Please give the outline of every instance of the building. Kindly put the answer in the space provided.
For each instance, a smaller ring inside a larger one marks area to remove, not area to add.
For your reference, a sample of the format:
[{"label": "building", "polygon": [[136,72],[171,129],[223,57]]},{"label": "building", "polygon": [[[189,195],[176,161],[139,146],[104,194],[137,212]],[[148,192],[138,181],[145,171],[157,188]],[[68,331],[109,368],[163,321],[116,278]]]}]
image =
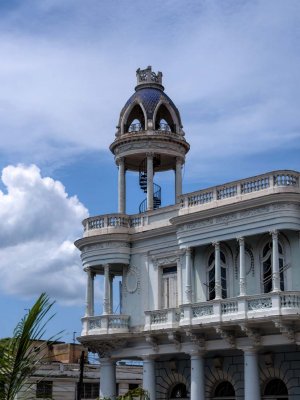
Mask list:
[{"label": "building", "polygon": [[[42,399],[65,400],[76,400],[77,396],[80,373],[80,357],[83,350],[85,353],[85,361],[83,371],[82,399],[89,400],[96,400],[99,396],[99,387],[101,386],[100,375],[100,364],[92,364],[88,362],[88,350],[81,345],[61,342],[57,342],[44,346],[44,342],[41,342],[43,349],[38,367],[34,375],[30,378],[29,383],[17,397],[21,399]],[[128,365],[125,363],[120,363],[116,367],[116,393],[120,395],[124,394],[130,389],[140,386],[142,382],[142,367],[137,365]],[[41,345],[37,340],[34,344],[33,351]]]},{"label": "building", "polygon": [[[150,67],[144,70],[137,70],[137,86],[121,112],[115,139],[110,147],[118,167],[119,213],[90,217],[83,221],[84,236],[75,243],[80,251],[87,282],[86,313],[82,320],[81,342],[101,356],[101,397],[115,396],[115,362],[122,359],[143,360],[143,387],[149,391],[152,400],[188,398],[192,400],[225,399],[253,400],[264,399],[300,399],[300,353],[298,347],[300,340],[300,202],[299,171],[275,171],[182,195],[182,169],[189,146],[185,138],[178,109],[164,91],[161,73],[154,73]],[[141,188],[147,197],[135,215],[126,215],[126,171],[135,171]],[[153,181],[155,174],[169,170],[175,170],[175,200],[173,206],[161,207],[161,189]],[[104,275],[103,315],[94,315],[94,278],[97,274]],[[115,277],[122,280],[121,311],[117,316],[111,312]]]}]

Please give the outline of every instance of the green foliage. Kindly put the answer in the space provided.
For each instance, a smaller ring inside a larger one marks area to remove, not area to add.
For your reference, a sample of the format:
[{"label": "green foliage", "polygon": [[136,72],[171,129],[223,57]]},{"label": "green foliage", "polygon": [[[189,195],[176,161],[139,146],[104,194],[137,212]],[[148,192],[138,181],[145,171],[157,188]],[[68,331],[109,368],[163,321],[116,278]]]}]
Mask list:
[{"label": "green foliage", "polygon": [[[14,331],[12,338],[0,340],[0,400],[13,400],[17,398],[17,393],[23,389],[29,390],[30,386],[27,379],[36,371],[39,362],[45,353],[49,342],[42,341],[47,323],[52,319],[54,315],[48,316],[50,310],[54,303],[51,303],[47,295],[43,292],[33,306],[17,325]],[[33,342],[41,340],[37,345]]]},{"label": "green foliage", "polygon": [[[121,396],[118,396],[114,399],[117,400],[151,400],[147,391],[139,387],[128,391],[127,393]],[[108,398],[104,397],[106,398],[102,398],[99,400],[110,400],[112,399]]]}]

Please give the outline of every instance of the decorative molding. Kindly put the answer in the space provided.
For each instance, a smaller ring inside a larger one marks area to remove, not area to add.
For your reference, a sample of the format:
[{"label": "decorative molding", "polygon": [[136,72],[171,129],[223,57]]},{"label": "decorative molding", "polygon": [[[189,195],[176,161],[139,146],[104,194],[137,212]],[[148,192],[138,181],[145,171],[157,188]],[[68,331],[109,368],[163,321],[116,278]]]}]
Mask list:
[{"label": "decorative molding", "polygon": [[174,332],[174,333],[172,332],[168,334],[168,340],[174,344],[177,351],[179,351],[181,348],[181,338],[179,334]]},{"label": "decorative molding", "polygon": [[158,352],[159,348],[157,338],[153,337],[155,336],[150,335],[146,335],[145,338],[146,342],[151,345],[151,346],[153,350],[153,351]]},{"label": "decorative molding", "polygon": [[140,277],[140,273],[139,269],[134,266],[130,266],[127,271],[125,276],[124,283],[124,290],[131,294],[135,293],[136,291],[140,294],[141,288]]},{"label": "decorative molding", "polygon": [[294,343],[296,339],[295,336],[295,329],[291,323],[286,323],[280,320],[273,320],[275,327],[279,329],[281,334],[286,337],[287,337],[290,342]]},{"label": "decorative molding", "polygon": [[199,349],[200,350],[204,350],[205,348],[205,338],[203,334],[197,334],[193,333],[191,329],[186,329],[185,331],[186,335],[194,345],[196,345]]},{"label": "decorative molding", "polygon": [[95,244],[87,245],[83,247],[82,252],[94,250],[99,249],[108,249],[126,248],[130,248],[130,243],[126,242],[116,242],[108,241],[110,242],[99,243]]},{"label": "decorative molding", "polygon": [[261,336],[259,330],[252,328],[248,327],[247,325],[241,324],[240,326],[242,331],[247,335],[249,339],[251,339],[253,346],[256,347],[260,346],[261,342]]},{"label": "decorative molding", "polygon": [[99,354],[100,359],[101,358],[107,358],[111,357],[112,352],[115,350],[126,346],[126,341],[124,340],[112,340],[108,341],[96,340],[81,340],[83,345],[88,348],[91,352]]}]

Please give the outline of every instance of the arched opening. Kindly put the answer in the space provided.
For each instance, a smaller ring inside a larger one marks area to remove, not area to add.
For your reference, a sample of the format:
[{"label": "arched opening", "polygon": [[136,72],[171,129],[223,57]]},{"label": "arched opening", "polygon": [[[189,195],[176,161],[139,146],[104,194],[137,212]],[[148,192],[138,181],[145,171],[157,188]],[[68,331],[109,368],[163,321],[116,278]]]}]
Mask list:
[{"label": "arched opening", "polygon": [[[263,287],[264,293],[268,293],[272,291],[272,241],[268,241],[263,248],[262,253],[262,261]],[[278,245],[279,266],[280,274],[280,288],[283,292],[284,288],[284,260],[283,247],[279,242]]]},{"label": "arched opening", "polygon": [[181,399],[187,399],[187,392],[186,385],[182,383],[178,383],[180,384],[176,384],[176,385],[172,390],[170,396],[170,400]]},{"label": "arched opening", "polygon": [[271,399],[275,400],[288,400],[288,392],[287,388],[285,384],[281,379],[275,378],[274,378],[267,383],[265,387],[263,396],[263,400],[267,400]]},{"label": "arched opening", "polygon": [[228,381],[224,381],[220,383],[219,383],[216,388],[214,392],[213,400],[225,400],[223,399],[231,400],[235,400],[235,391],[233,385]]},{"label": "arched opening", "polygon": [[167,108],[164,104],[161,104],[157,111],[155,121],[155,130],[157,130],[169,132],[176,132],[176,127],[171,115],[171,114]]},{"label": "arched opening", "polygon": [[[208,285],[208,300],[211,300],[215,299],[215,255],[214,250],[210,255],[208,259],[207,271]],[[226,259],[225,255],[223,251],[220,251],[221,271],[221,280],[222,294],[222,298],[226,298],[227,296],[227,266]]]},{"label": "arched opening", "polygon": [[127,118],[127,121],[124,126],[124,131],[125,133],[130,132],[137,132],[143,130],[145,130],[145,119],[143,111],[140,105],[136,104],[132,109],[129,114]]}]

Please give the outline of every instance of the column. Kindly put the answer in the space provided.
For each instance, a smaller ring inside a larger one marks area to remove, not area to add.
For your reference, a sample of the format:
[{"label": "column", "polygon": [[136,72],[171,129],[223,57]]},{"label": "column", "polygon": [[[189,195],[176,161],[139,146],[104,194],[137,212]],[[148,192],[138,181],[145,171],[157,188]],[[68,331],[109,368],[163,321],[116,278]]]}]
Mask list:
[{"label": "column", "polygon": [[244,351],[244,379],[245,395],[244,400],[260,400],[260,383],[259,379],[258,360],[256,349],[248,349]]},{"label": "column", "polygon": [[153,210],[153,154],[149,153],[148,155],[147,153],[147,210]]},{"label": "column", "polygon": [[156,398],[156,389],[155,368],[155,359],[150,356],[143,359],[143,389],[147,391],[150,397],[150,400],[155,400]]},{"label": "column", "polygon": [[178,297],[177,302],[177,306],[179,306],[183,303],[182,294],[182,270],[181,261],[181,257],[182,256],[178,255],[177,260],[177,295]]},{"label": "column", "polygon": [[246,275],[245,256],[245,241],[243,237],[242,237],[238,239],[239,245],[239,251],[240,271],[240,296],[245,296],[246,294]]},{"label": "column", "polygon": [[205,382],[204,365],[204,361],[203,352],[197,352],[199,353],[191,354],[191,385],[190,400],[205,400]]},{"label": "column", "polygon": [[278,231],[276,230],[272,232],[271,231],[272,239],[272,280],[273,292],[281,291],[280,290],[280,280],[279,263],[278,242]]},{"label": "column", "polygon": [[110,273],[109,276],[109,314],[113,314],[113,283],[114,275]]},{"label": "column", "polygon": [[186,295],[186,299],[185,303],[191,303],[192,301],[192,289],[191,280],[192,276],[191,272],[192,268],[192,249],[188,247],[186,249],[186,287],[185,291]]},{"label": "column", "polygon": [[125,172],[126,174],[125,167],[125,159],[122,157],[118,159],[118,169],[119,167],[118,176],[118,212],[123,214],[126,213],[126,187]]},{"label": "column", "polygon": [[86,309],[85,316],[93,316],[94,314],[94,274],[89,267],[86,269],[87,275],[87,280],[86,299]]},{"label": "column", "polygon": [[178,195],[179,197],[182,193],[182,160],[180,157],[176,157],[175,177],[175,203],[179,202],[178,201]]},{"label": "column", "polygon": [[105,264],[107,265],[104,265],[104,288],[103,307],[103,315],[105,315],[109,314],[110,303],[109,298],[109,284],[110,286],[109,279],[109,264]]},{"label": "column", "polygon": [[220,250],[220,243],[218,242],[213,243],[213,244],[215,248],[215,299],[221,299],[222,297],[221,275],[221,269]]},{"label": "column", "polygon": [[115,362],[109,358],[103,358],[105,359],[100,359],[100,398],[106,398],[115,399],[116,395],[116,381],[115,366]]}]

